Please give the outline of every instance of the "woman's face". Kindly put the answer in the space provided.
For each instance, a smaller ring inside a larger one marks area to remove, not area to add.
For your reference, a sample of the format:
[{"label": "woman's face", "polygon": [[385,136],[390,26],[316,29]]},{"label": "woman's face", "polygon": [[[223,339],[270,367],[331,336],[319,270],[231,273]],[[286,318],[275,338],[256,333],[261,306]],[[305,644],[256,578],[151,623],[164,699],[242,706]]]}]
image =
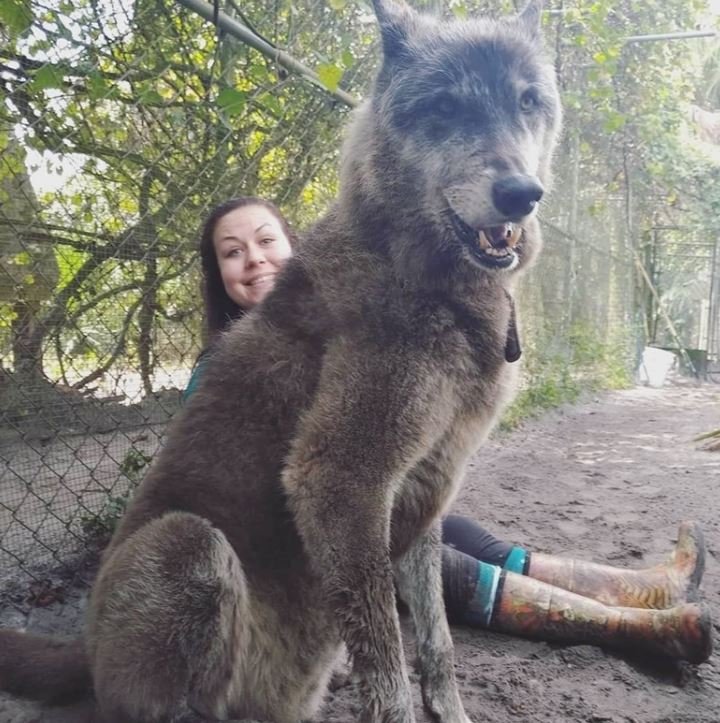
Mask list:
[{"label": "woman's face", "polygon": [[243,309],[249,310],[262,301],[273,287],[276,277],[292,253],[291,243],[283,231],[280,223],[270,210],[258,205],[241,206],[226,214],[216,223],[213,234],[213,243],[224,288],[229,297]]}]

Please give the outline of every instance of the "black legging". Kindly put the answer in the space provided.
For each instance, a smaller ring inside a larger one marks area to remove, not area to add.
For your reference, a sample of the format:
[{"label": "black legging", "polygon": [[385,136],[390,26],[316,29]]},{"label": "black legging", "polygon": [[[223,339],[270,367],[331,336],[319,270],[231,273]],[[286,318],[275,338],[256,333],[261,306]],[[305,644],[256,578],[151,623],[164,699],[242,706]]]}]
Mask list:
[{"label": "black legging", "polygon": [[499,540],[481,526],[473,519],[458,515],[448,515],[442,521],[442,539],[443,543],[481,561],[502,567],[505,563],[513,545]]},{"label": "black legging", "polygon": [[476,624],[476,616],[468,617],[469,608],[479,581],[478,559],[484,563],[504,567],[513,546],[496,538],[471,518],[455,515],[449,515],[442,520],[442,539],[443,543],[442,562],[442,572],[443,594],[448,620],[454,624]]}]

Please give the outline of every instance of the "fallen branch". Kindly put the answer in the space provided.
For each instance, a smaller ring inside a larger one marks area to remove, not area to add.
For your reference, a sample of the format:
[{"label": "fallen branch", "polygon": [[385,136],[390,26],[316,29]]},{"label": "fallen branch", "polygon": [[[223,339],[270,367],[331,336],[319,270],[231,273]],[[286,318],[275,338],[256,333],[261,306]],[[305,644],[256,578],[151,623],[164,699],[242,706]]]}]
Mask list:
[{"label": "fallen branch", "polygon": [[706,451],[720,451],[720,429],[717,429],[698,436],[692,441],[702,441],[709,440],[700,448]]}]

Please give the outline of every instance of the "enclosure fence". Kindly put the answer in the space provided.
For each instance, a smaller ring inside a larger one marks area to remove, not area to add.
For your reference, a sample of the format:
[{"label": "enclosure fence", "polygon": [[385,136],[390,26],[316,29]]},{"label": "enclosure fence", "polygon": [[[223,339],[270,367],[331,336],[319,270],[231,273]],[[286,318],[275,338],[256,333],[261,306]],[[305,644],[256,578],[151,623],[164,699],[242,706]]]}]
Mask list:
[{"label": "enclosure fence", "polygon": [[[217,9],[312,71],[311,75],[295,73],[182,4],[164,0],[57,3],[32,0],[1,11],[4,39],[0,53],[0,152],[0,581],[42,579],[108,534],[162,440],[203,343],[197,243],[202,220],[216,204],[236,195],[252,194],[274,199],[299,229],[321,214],[335,194],[338,150],[351,99],[365,96],[379,55],[368,7],[342,2],[222,2]],[[621,192],[596,203],[603,176],[582,159],[582,130],[570,126],[563,139],[555,188],[542,214],[546,250],[521,291],[527,384],[552,368],[557,386],[575,384],[598,374],[628,375],[635,365],[644,333],[636,299],[637,273],[629,249],[640,245],[629,228],[627,199]]]}]

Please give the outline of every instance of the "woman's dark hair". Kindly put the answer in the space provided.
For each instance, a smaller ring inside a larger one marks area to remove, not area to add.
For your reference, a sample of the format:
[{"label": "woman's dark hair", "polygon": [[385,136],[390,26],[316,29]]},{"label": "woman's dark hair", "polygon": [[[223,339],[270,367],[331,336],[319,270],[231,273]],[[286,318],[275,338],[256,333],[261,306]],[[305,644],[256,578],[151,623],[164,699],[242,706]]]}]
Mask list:
[{"label": "woman's dark hair", "polygon": [[200,251],[202,267],[202,293],[205,307],[206,343],[211,343],[230,321],[243,315],[246,311],[227,295],[222,280],[213,239],[216,224],[227,214],[239,208],[247,206],[260,206],[268,210],[278,221],[291,246],[295,246],[296,236],[279,210],[272,202],[262,198],[251,196],[243,196],[228,200],[216,207],[209,215],[203,226],[200,239]]}]

